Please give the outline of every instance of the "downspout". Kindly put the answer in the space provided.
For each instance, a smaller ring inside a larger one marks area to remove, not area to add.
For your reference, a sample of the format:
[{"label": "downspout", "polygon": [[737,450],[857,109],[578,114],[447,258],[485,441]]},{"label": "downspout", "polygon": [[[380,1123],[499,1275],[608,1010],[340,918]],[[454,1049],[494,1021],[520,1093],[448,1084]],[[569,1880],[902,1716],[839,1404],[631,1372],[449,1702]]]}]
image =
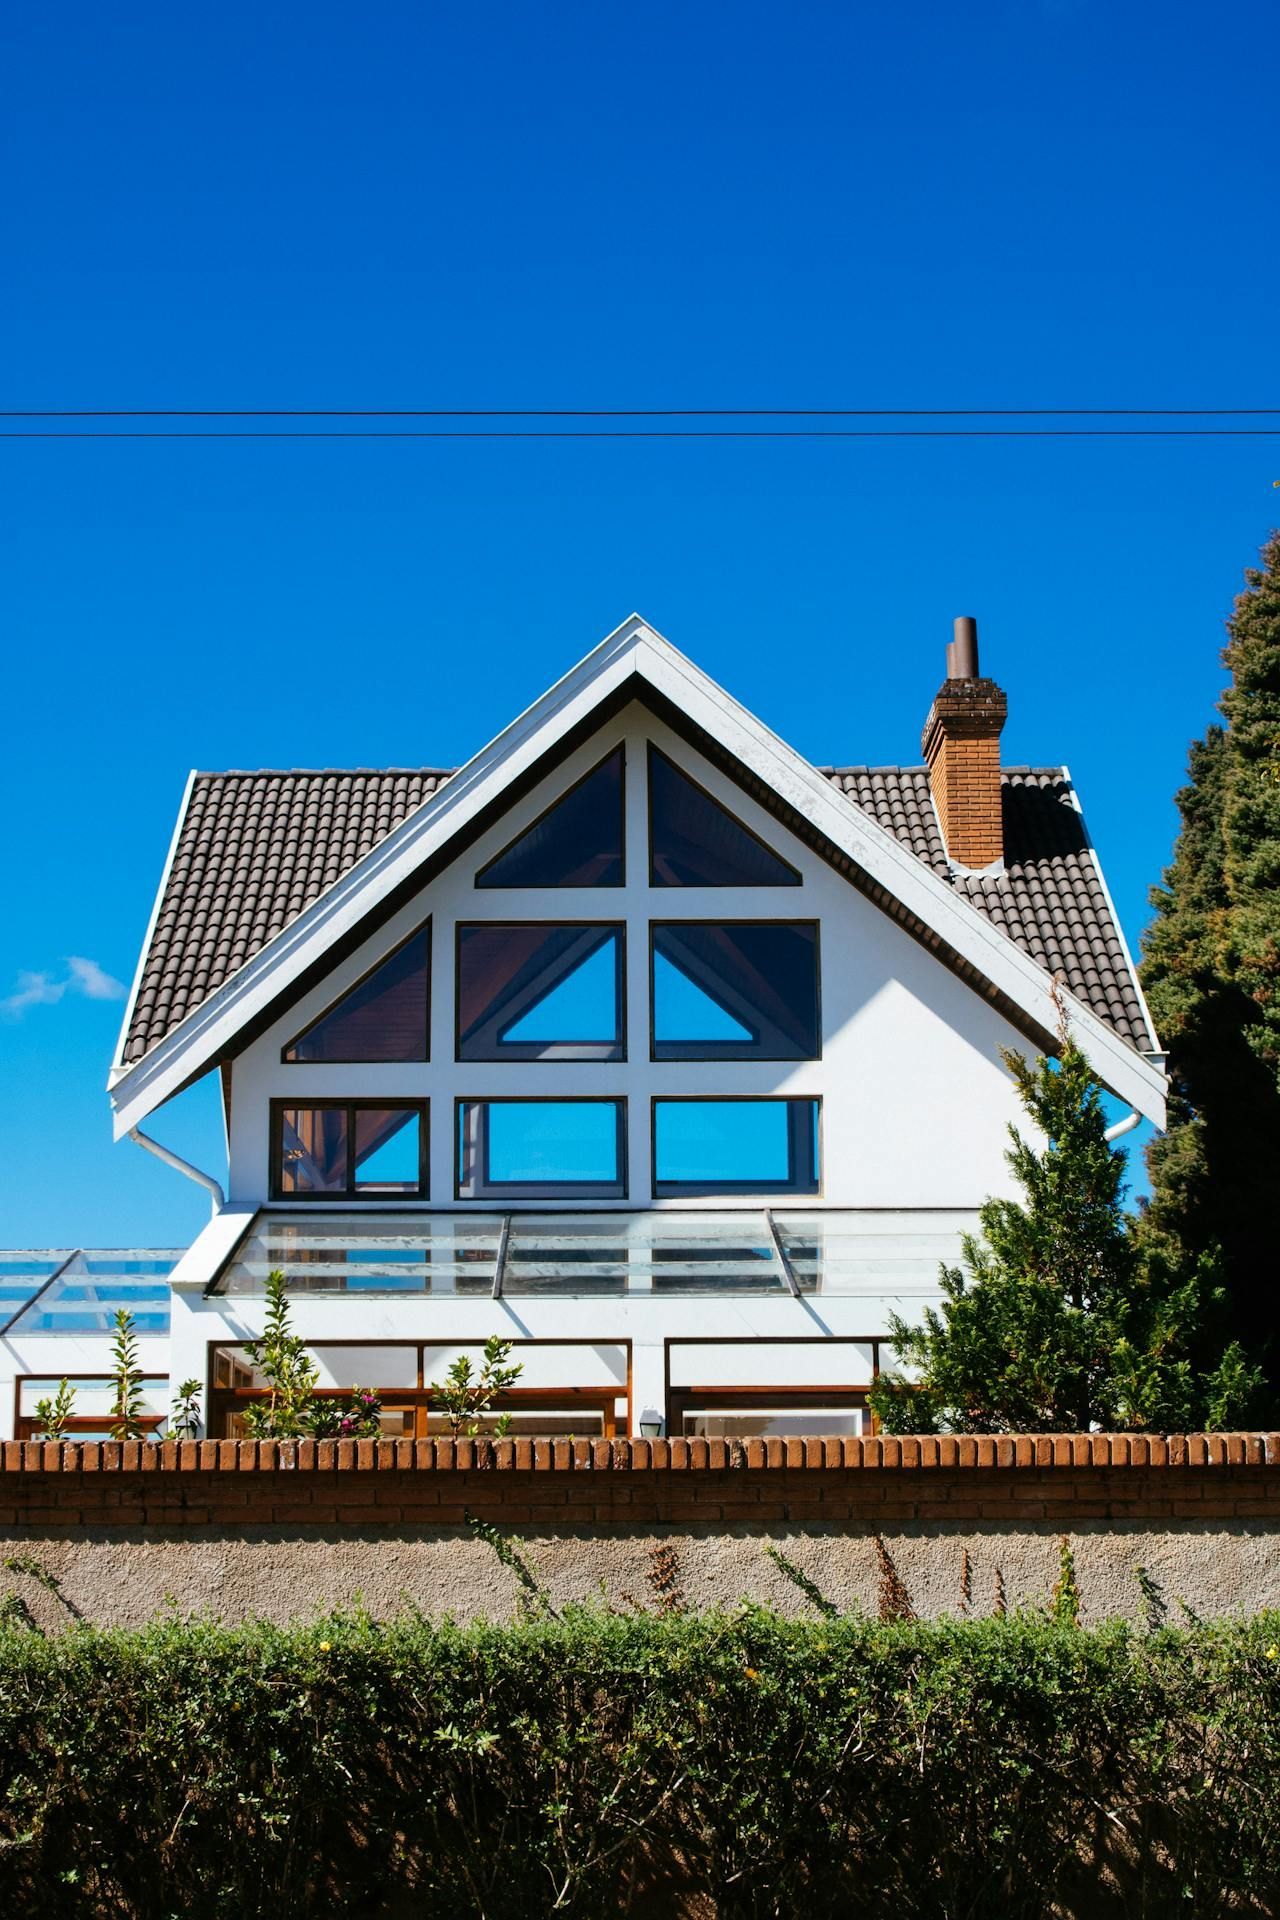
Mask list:
[{"label": "downspout", "polygon": [[137,1144],[151,1153],[165,1164],[175,1169],[206,1189],[212,1195],[214,1215],[225,1205],[225,1196],[222,1186],[211,1176],[202,1171],[174,1152],[144,1134],[137,1128],[130,1128],[127,1136]]},{"label": "downspout", "polygon": [[1104,1136],[1105,1141],[1110,1144],[1137,1128],[1140,1124],[1143,1117],[1140,1112],[1134,1109],[1125,1118],[1106,1130]]}]

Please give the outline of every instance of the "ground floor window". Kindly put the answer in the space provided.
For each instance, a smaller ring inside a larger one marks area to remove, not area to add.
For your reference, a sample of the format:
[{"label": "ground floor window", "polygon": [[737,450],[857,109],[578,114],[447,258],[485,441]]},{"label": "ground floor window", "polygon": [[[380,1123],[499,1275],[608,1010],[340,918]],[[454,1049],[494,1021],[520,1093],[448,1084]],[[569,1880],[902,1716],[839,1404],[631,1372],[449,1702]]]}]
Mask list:
[{"label": "ground floor window", "polygon": [[[630,1350],[626,1341],[514,1341],[510,1358],[520,1365],[520,1377],[475,1421],[479,1434],[493,1433],[504,1415],[510,1437],[612,1437],[629,1431]],[[452,1427],[437,1387],[454,1359],[466,1352],[478,1368],[482,1342],[354,1341],[309,1343],[308,1352],[318,1371],[316,1398],[344,1409],[356,1387],[376,1391],[381,1407],[381,1431],[386,1438],[448,1437]],[[213,1438],[242,1437],[248,1408],[269,1398],[269,1382],[252,1365],[242,1345],[225,1345],[211,1350],[208,1431]]]},{"label": "ground floor window", "polygon": [[674,1435],[722,1438],[857,1435],[869,1430],[865,1392],[842,1392],[837,1389],[796,1391],[782,1389],[751,1391],[686,1390],[672,1393],[670,1405],[670,1432]]},{"label": "ground floor window", "polygon": [[[111,1376],[105,1373],[82,1373],[68,1376],[68,1384],[74,1391],[74,1412],[65,1422],[65,1434],[76,1441],[98,1441],[111,1439],[111,1412],[115,1391]],[[55,1398],[62,1377],[39,1375],[18,1375],[15,1382],[16,1401],[14,1435],[18,1441],[41,1437],[44,1428],[35,1410],[38,1402]],[[169,1403],[169,1380],[166,1374],[142,1374],[142,1409],[137,1423],[145,1435],[161,1437]]]}]

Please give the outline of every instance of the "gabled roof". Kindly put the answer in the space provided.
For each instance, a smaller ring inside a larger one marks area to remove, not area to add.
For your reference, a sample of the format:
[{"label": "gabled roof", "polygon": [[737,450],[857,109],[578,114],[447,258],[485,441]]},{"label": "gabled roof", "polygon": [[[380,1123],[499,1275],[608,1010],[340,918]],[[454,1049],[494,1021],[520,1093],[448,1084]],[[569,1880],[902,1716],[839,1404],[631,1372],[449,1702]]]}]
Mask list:
[{"label": "gabled roof", "polygon": [[291,994],[331,949],[444,851],[612,702],[648,698],[682,724],[851,878],[1042,1044],[1052,1041],[1051,980],[1060,970],[1073,997],[1078,1038],[1106,1084],[1162,1124],[1164,1075],[1127,951],[1065,769],[1008,769],[1003,773],[1007,859],[1003,875],[953,875],[947,862],[924,768],[813,768],[635,615],[462,769],[193,774],[130,1002],[110,1087],[121,1132],[233,1048],[247,1025]]}]

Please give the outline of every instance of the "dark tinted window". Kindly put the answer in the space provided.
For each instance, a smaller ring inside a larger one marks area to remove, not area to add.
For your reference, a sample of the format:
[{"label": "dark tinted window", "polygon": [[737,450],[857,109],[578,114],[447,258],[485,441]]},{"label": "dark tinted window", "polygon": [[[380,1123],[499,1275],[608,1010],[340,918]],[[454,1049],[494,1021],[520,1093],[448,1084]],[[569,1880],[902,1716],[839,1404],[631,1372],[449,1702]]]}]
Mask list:
[{"label": "dark tinted window", "polygon": [[624,882],[623,753],[620,747],[549,809],[539,820],[477,874],[476,885],[483,888],[545,887],[620,887]]},{"label": "dark tinted window", "polygon": [[558,925],[479,923],[458,928],[458,1054],[464,1060],[618,1059],[622,1057],[622,939],[618,927],[576,924]]},{"label": "dark tinted window", "polygon": [[425,928],[398,949],[283,1051],[286,1062],[334,1062],[339,1063],[425,1061],[428,1057],[428,934]]},{"label": "dark tinted window", "polygon": [[735,922],[722,924],[658,923],[652,929],[654,1057],[658,1059],[799,1059],[819,1056],[817,929],[814,923],[767,923]]},{"label": "dark tinted window", "polygon": [[653,886],[701,886],[706,887],[799,885],[802,876],[772,851],[726,809],[686,777],[657,749],[649,748],[650,880]]}]

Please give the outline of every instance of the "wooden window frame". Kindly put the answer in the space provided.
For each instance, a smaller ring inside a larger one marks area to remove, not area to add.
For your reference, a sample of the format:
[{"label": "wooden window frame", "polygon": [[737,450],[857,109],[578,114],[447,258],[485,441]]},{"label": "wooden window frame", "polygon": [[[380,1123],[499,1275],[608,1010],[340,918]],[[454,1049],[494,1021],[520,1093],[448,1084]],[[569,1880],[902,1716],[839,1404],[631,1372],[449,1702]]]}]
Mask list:
[{"label": "wooden window frame", "polygon": [[[35,1414],[24,1414],[22,1410],[22,1390],[25,1385],[38,1380],[52,1380],[54,1376],[46,1372],[24,1372],[14,1377],[14,1436],[16,1440],[32,1440],[43,1428]],[[110,1424],[110,1416],[74,1415],[66,1421],[65,1430],[70,1437],[78,1433],[99,1432]],[[86,1385],[105,1385],[114,1381],[116,1376],[110,1373],[77,1372],[67,1376],[74,1386]],[[139,1416],[138,1425],[148,1434],[157,1431],[167,1423],[168,1414],[146,1414]],[[168,1388],[171,1377],[168,1373],[146,1372],[140,1376],[142,1383],[163,1382]]]},{"label": "wooden window frame", "polygon": [[[291,1204],[392,1205],[429,1199],[430,1145],[430,1101],[394,1095],[348,1098],[300,1094],[272,1098],[269,1103],[269,1182],[271,1203]],[[283,1113],[303,1109],[341,1111],[347,1115],[347,1185],[342,1191],[322,1192],[283,1189]],[[419,1119],[419,1187],[411,1191],[365,1191],[355,1186],[355,1115],[361,1111],[415,1111]]]},{"label": "wooden window frame", "polygon": [[[633,1348],[630,1336],[607,1341],[579,1336],[564,1338],[536,1337],[512,1341],[513,1357],[525,1350],[545,1347],[616,1346],[625,1354],[625,1383],[606,1387],[513,1387],[497,1398],[491,1412],[554,1410],[576,1405],[601,1414],[603,1438],[617,1437],[620,1419],[624,1434],[630,1430],[633,1404]],[[321,1339],[305,1342],[309,1352],[322,1353],[329,1349],[415,1352],[415,1386],[373,1389],[385,1409],[414,1411],[413,1433],[402,1437],[428,1438],[428,1413],[440,1410],[438,1398],[432,1395],[425,1379],[425,1351],[432,1346],[480,1344],[470,1340],[425,1340],[419,1338]],[[242,1351],[245,1343],[222,1339],[208,1342],[206,1369],[206,1434],[221,1438],[229,1414],[246,1405],[266,1399],[268,1388],[227,1388],[213,1385],[219,1350]],[[353,1387],[317,1388],[316,1397],[346,1401]],[[625,1400],[625,1415],[617,1415],[617,1400]]]}]

